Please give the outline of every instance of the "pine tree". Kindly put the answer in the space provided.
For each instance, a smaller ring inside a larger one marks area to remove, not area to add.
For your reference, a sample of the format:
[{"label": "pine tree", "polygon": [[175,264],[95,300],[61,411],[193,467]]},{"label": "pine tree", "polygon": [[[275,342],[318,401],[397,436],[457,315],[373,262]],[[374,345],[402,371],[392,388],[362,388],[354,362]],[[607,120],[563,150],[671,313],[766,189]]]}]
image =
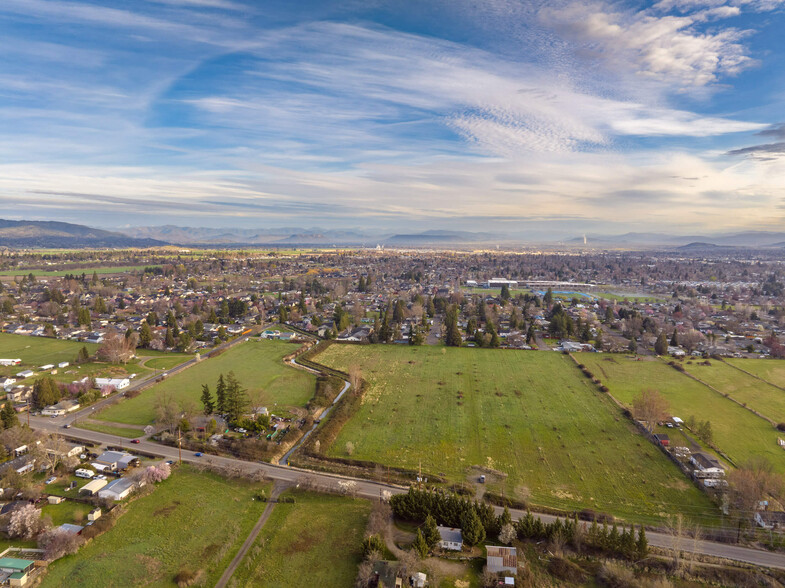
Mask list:
[{"label": "pine tree", "polygon": [[671,340],[670,341],[670,345],[675,347],[679,345],[678,340],[677,331],[678,330],[674,329]]},{"label": "pine tree", "polygon": [[668,343],[666,335],[664,333],[660,333],[655,343],[655,352],[659,355],[666,355],[668,350]]},{"label": "pine tree", "polygon": [[471,547],[479,544],[485,540],[486,534],[485,530],[479,517],[474,509],[470,509],[463,517],[461,521],[462,536],[464,543]]},{"label": "pine tree", "polygon": [[10,401],[7,401],[0,412],[0,420],[2,424],[3,429],[8,429],[14,426],[20,424],[16,413]]},{"label": "pine tree", "polygon": [[435,549],[439,544],[441,538],[436,521],[429,513],[425,520],[423,534],[426,543],[429,549]]},{"label": "pine tree", "polygon": [[33,388],[32,397],[32,402],[35,407],[40,409],[57,403],[61,398],[60,390],[56,383],[52,378],[47,376],[36,381]]},{"label": "pine tree", "polygon": [[413,550],[422,558],[427,557],[429,550],[428,545],[425,540],[420,530],[418,528],[415,540],[412,546]]},{"label": "pine tree", "polygon": [[617,523],[616,525],[615,521],[608,536],[608,549],[615,551],[619,551],[621,546],[621,537],[618,530]]},{"label": "pine tree", "polygon": [[216,387],[216,392],[215,411],[219,414],[225,414],[226,410],[226,385],[224,379],[223,372],[219,376]]},{"label": "pine tree", "polygon": [[225,401],[225,406],[228,422],[237,423],[247,409],[250,403],[247,396],[246,391],[240,384],[233,372],[229,372],[226,378]]},{"label": "pine tree", "polygon": [[149,323],[143,320],[140,330],[139,345],[145,348],[149,346],[152,341],[152,334]]},{"label": "pine tree", "polygon": [[88,361],[89,361],[89,353],[86,347],[87,346],[82,346],[79,351],[76,359],[76,363],[84,363]]},{"label": "pine tree", "polygon": [[512,518],[509,509],[505,505],[503,513],[499,516],[499,520],[498,525],[500,528],[507,524],[512,524]]},{"label": "pine tree", "polygon": [[172,329],[169,327],[167,327],[165,337],[165,345],[169,348],[174,347],[175,343],[175,341]]},{"label": "pine tree", "polygon": [[646,558],[648,554],[648,544],[645,533],[645,530],[643,526],[641,526],[639,531],[638,538],[636,544],[636,554],[638,559],[641,560]]},{"label": "pine tree", "polygon": [[201,401],[203,404],[205,417],[213,413],[214,409],[214,403],[210,391],[209,387],[206,383],[202,385]]}]

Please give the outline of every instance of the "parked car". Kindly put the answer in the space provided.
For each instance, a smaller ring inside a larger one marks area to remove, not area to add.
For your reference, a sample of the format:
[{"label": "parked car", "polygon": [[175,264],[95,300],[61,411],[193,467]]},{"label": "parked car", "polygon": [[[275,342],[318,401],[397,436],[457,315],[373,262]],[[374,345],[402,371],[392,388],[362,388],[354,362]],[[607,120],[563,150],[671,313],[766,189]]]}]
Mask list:
[{"label": "parked car", "polygon": [[68,423],[64,425],[63,424],[63,428],[67,428],[65,429],[71,428],[72,425],[69,423]]},{"label": "parked car", "polygon": [[131,443],[135,444],[139,444],[140,442],[140,440],[138,439],[135,439],[131,440]]},{"label": "parked car", "polygon": [[201,457],[203,455],[202,452],[196,452],[194,455],[197,457]]},{"label": "parked car", "polygon": [[50,484],[56,481],[57,479],[57,477],[55,476],[51,476],[45,480],[45,484]]},{"label": "parked car", "polygon": [[173,465],[175,463],[174,460],[168,460],[165,462],[169,465]]}]

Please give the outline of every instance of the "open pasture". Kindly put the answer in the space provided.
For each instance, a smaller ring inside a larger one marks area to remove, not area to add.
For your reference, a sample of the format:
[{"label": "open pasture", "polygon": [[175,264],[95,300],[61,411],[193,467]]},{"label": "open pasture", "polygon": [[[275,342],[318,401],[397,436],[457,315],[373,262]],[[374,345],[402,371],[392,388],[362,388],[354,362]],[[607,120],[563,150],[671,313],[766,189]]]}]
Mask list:
[{"label": "open pasture", "polygon": [[[742,464],[754,457],[764,457],[771,461],[777,471],[785,472],[785,452],[777,444],[778,433],[768,422],[702,384],[677,371],[662,361],[654,358],[641,358],[639,362],[624,355],[596,354],[582,354],[577,358],[609,387],[611,394],[624,404],[631,406],[634,398],[647,388],[652,388],[661,392],[669,401],[671,414],[686,420],[693,415],[697,421],[711,421],[715,444],[737,464]],[[695,368],[694,364],[685,366],[690,372]],[[709,372],[695,372],[704,376]]]},{"label": "open pasture", "polygon": [[371,506],[366,500],[293,491],[289,493],[297,501],[293,504],[283,503],[276,505],[255,543],[233,576],[232,583],[238,587],[250,587],[284,588],[292,585],[292,578],[307,578],[309,585],[330,587],[335,586],[352,586],[362,557],[360,547]]},{"label": "open pasture", "polygon": [[156,399],[159,394],[166,394],[180,404],[191,402],[201,410],[200,398],[202,384],[208,384],[214,396],[216,381],[221,373],[226,375],[232,370],[253,403],[267,407],[271,410],[304,406],[315,392],[315,375],[284,365],[281,358],[297,349],[297,345],[278,341],[261,341],[253,339],[237,344],[215,358],[205,358],[200,363],[180,372],[144,391],[136,397],[122,401],[100,412],[94,418],[113,422],[144,426],[154,422]]},{"label": "open pasture", "polygon": [[80,586],[124,587],[143,586],[175,586],[174,576],[184,569],[196,574],[203,586],[213,586],[245,539],[264,508],[264,503],[252,499],[263,487],[238,480],[229,481],[211,474],[199,473],[187,466],[178,469],[168,480],[159,484],[152,493],[133,501],[119,518],[114,527],[82,547],[78,553],[64,557],[50,565],[41,587]]},{"label": "open pasture", "polygon": [[713,519],[715,510],[706,497],[685,480],[680,471],[634,429],[611,400],[582,375],[569,358],[557,353],[455,348],[333,345],[315,359],[344,371],[354,365],[360,367],[368,386],[361,408],[344,426],[332,447],[321,449],[331,456],[348,457],[347,443],[353,445],[352,458],[413,469],[440,475],[453,482],[476,481],[482,467],[504,473],[501,477],[490,475],[488,488],[540,504],[568,509],[591,508],[636,520],[654,520],[672,511]]}]

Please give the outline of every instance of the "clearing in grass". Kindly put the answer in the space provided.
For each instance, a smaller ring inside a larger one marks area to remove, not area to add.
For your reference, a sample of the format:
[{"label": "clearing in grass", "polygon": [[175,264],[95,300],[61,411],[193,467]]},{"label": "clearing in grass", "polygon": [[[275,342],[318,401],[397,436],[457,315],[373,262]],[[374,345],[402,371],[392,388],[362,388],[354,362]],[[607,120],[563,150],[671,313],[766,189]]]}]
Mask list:
[{"label": "clearing in grass", "polygon": [[157,485],[150,494],[131,502],[112,528],[83,546],[78,553],[64,557],[50,565],[41,587],[80,586],[95,586],[125,588],[137,586],[174,586],[174,576],[185,569],[200,579],[199,585],[213,586],[248,535],[264,509],[265,503],[252,499],[264,489],[261,485],[235,480],[230,481],[208,473],[200,473],[186,466],[177,469],[169,479]]},{"label": "clearing in grass", "polygon": [[357,567],[362,560],[361,544],[371,506],[366,500],[294,491],[286,494],[295,498],[295,504],[277,503],[256,541],[243,562],[239,565],[232,579],[232,584],[238,587],[249,587],[263,586],[271,588],[292,586],[292,578],[307,578],[309,586],[352,586],[357,573]]},{"label": "clearing in grass", "polygon": [[154,423],[156,399],[159,394],[167,394],[182,406],[191,402],[197,412],[201,410],[200,398],[202,384],[208,384],[214,395],[216,382],[221,372],[225,375],[232,370],[242,386],[246,388],[249,398],[253,404],[267,407],[271,412],[304,406],[314,394],[316,380],[313,374],[284,365],[282,358],[297,349],[297,345],[278,341],[262,341],[250,339],[236,345],[214,358],[205,358],[199,363],[174,375],[146,390],[136,397],[122,401],[100,412],[94,419],[142,426]]},{"label": "clearing in grass", "polygon": [[[647,388],[658,389],[670,404],[670,412],[686,421],[693,415],[697,421],[710,421],[713,433],[714,442],[737,466],[755,457],[766,457],[778,472],[785,472],[785,453],[777,444],[778,433],[768,422],[728,399],[655,358],[642,358],[638,360],[624,355],[584,354],[577,357],[609,388],[611,393],[622,403],[631,406],[634,398]],[[695,364],[684,366],[689,370],[693,370]],[[709,372],[695,372],[705,376]]]},{"label": "clearing in grass", "polygon": [[347,448],[353,446],[352,458],[416,470],[422,465],[423,472],[440,475],[452,482],[475,481],[482,472],[476,466],[502,472],[502,476],[488,475],[487,488],[537,504],[567,509],[586,508],[613,513],[635,521],[656,520],[666,514],[680,512],[714,521],[717,511],[709,499],[685,479],[682,473],[629,423],[610,399],[585,378],[568,357],[557,353],[457,348],[333,345],[315,359],[342,370],[358,365],[368,386],[360,409],[343,427],[333,445],[322,449],[328,456],[348,458]]}]

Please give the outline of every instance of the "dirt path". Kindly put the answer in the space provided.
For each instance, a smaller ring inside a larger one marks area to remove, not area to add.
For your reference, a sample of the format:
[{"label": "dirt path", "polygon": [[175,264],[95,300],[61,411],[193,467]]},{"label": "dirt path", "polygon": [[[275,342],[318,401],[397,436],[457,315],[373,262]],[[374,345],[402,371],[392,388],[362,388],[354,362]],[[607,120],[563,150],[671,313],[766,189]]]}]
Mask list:
[{"label": "dirt path", "polygon": [[261,530],[267,521],[280,494],[289,487],[289,484],[276,481],[265,509],[242,546],[216,584],[216,588],[224,588],[227,584],[240,563],[244,558],[258,536]]}]

